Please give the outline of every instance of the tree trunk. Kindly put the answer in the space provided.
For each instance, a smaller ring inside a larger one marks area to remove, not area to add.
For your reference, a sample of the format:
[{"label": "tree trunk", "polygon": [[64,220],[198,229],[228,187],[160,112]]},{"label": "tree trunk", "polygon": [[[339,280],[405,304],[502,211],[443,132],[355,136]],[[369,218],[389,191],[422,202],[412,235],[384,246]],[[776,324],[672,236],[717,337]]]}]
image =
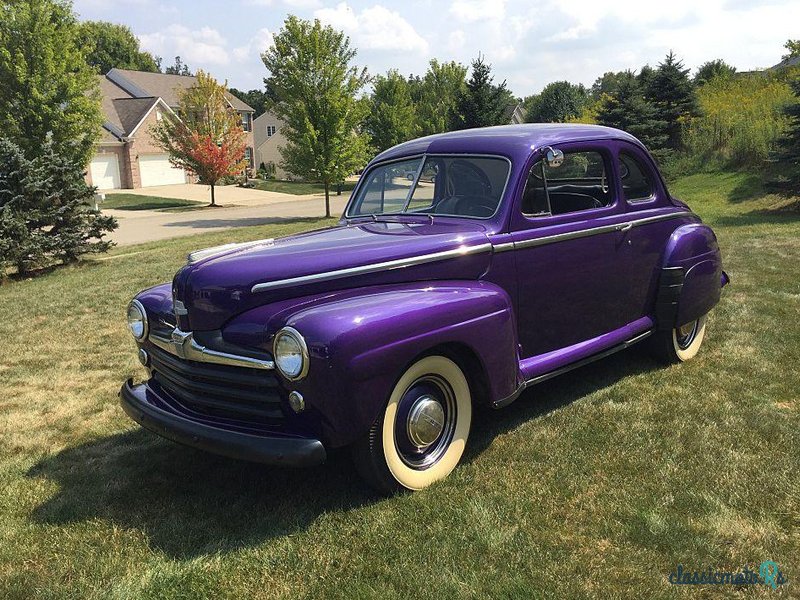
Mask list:
[{"label": "tree trunk", "polygon": [[331,217],[330,204],[330,185],[328,181],[324,181],[325,197],[325,203],[326,215],[325,213],[326,218]]},{"label": "tree trunk", "polygon": [[215,188],[214,184],[210,184],[211,200],[211,206],[216,206],[215,201]]}]

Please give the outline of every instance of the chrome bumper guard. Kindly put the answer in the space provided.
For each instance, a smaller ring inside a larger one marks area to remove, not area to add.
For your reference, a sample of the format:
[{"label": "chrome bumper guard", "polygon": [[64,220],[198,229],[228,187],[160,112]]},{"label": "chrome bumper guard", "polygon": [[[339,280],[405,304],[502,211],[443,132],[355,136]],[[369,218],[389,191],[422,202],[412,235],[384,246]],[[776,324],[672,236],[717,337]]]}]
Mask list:
[{"label": "chrome bumper guard", "polygon": [[265,370],[274,370],[275,365],[273,360],[265,360],[222,352],[210,349],[198,343],[194,338],[192,332],[185,332],[175,327],[168,336],[155,332],[151,332],[148,339],[154,345],[182,359],[194,361],[240,367],[244,367]]}]

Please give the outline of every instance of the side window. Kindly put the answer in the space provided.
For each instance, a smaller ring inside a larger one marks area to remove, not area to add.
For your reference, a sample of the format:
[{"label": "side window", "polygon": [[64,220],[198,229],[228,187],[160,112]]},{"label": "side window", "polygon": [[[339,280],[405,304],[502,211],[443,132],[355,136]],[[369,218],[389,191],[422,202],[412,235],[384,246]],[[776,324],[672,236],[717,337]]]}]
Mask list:
[{"label": "side window", "polygon": [[624,198],[630,203],[641,202],[651,200],[655,193],[655,187],[652,174],[646,165],[632,155],[626,152],[621,152],[619,156],[619,163],[620,175],[623,193]]},{"label": "side window", "polygon": [[595,151],[565,153],[563,163],[557,167],[547,166],[544,161],[537,162],[529,173],[522,199],[522,211],[527,216],[556,215],[607,207],[614,203],[614,195],[608,179],[608,172],[603,155]]}]

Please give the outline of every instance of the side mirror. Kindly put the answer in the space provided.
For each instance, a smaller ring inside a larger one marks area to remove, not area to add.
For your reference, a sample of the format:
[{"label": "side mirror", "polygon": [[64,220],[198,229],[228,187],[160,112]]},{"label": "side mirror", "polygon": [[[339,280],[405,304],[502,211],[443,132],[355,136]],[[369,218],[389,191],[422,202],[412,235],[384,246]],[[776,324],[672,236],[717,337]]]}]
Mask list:
[{"label": "side mirror", "polygon": [[544,150],[545,152],[545,161],[548,167],[553,168],[557,168],[561,166],[564,160],[564,154],[561,150],[547,146]]}]

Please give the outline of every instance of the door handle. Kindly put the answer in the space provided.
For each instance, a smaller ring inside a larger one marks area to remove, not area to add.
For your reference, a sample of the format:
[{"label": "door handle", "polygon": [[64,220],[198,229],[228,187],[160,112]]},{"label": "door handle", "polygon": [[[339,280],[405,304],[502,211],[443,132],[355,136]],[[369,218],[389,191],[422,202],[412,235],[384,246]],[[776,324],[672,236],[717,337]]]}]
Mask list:
[{"label": "door handle", "polygon": [[631,223],[633,222],[629,222],[618,226],[618,231],[622,232],[626,232],[632,229],[633,224]]}]

